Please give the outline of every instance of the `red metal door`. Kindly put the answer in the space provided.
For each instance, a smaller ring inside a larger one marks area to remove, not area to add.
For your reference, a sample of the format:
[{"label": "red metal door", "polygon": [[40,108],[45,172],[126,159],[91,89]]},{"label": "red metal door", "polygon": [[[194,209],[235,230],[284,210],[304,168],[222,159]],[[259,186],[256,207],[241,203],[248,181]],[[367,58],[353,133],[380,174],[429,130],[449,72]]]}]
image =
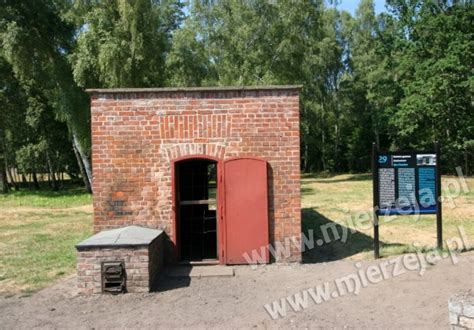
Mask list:
[{"label": "red metal door", "polygon": [[269,255],[267,247],[269,242],[268,205],[267,182],[267,164],[265,160],[254,158],[233,158],[224,162],[225,226],[226,255],[225,259],[227,264],[246,264],[250,262],[243,256],[246,252],[251,259],[254,251],[263,258],[259,261],[269,262]]}]

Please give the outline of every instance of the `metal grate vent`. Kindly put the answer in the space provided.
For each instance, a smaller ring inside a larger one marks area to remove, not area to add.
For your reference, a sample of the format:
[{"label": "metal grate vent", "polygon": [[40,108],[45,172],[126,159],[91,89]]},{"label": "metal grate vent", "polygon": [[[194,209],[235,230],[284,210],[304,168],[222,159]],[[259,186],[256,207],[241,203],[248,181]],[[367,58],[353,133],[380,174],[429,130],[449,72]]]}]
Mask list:
[{"label": "metal grate vent", "polygon": [[101,270],[102,276],[102,293],[108,293],[115,294],[124,293],[126,290],[126,274],[123,260],[114,262],[102,262],[102,266]]}]

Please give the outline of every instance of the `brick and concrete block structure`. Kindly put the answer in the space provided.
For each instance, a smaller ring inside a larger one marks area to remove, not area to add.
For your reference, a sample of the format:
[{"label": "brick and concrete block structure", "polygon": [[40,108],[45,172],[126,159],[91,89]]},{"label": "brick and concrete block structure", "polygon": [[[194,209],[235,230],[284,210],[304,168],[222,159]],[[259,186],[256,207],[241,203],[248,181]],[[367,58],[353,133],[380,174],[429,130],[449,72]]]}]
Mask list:
[{"label": "brick and concrete block structure", "polygon": [[[300,189],[300,150],[299,86],[270,86],[265,87],[177,88],[154,89],[88,89],[91,99],[94,226],[95,232],[132,225],[161,229],[166,233],[168,240],[167,260],[171,261],[194,260],[214,260],[223,264],[232,264],[252,262],[248,257],[255,251],[264,263],[270,261],[261,247],[290,238],[301,239]],[[290,255],[279,262],[301,261],[301,252],[292,244]]]},{"label": "brick and concrete block structure", "polygon": [[136,226],[130,226],[111,230],[103,231],[76,245],[77,253],[77,277],[78,293],[82,295],[89,295],[103,292],[104,284],[102,271],[104,262],[122,262],[124,266],[125,292],[135,293],[152,291],[156,288],[163,266],[163,232],[160,230],[149,229]]}]

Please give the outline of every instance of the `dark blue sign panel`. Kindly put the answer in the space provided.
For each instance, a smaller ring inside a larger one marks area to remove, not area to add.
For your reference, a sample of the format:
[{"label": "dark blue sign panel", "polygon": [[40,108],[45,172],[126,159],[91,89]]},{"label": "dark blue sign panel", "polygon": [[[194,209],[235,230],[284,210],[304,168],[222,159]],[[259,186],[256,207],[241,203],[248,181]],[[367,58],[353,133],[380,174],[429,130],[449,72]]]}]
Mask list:
[{"label": "dark blue sign panel", "polygon": [[378,207],[377,214],[382,215],[437,214],[436,200],[437,198],[436,183],[437,178],[436,157],[436,153],[406,153],[400,152],[394,153],[382,152],[377,154],[377,158],[375,162],[377,167],[375,174],[377,178],[376,206]]}]

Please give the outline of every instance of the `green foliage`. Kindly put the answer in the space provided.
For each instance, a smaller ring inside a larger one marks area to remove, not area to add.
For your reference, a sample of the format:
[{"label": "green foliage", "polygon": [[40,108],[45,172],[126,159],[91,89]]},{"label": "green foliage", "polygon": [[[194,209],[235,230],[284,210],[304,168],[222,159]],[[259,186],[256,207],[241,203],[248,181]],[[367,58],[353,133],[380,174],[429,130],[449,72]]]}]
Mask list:
[{"label": "green foliage", "polygon": [[[239,1],[119,0],[103,1],[81,0],[68,1],[52,0],[32,2],[5,0],[0,9],[0,100],[3,106],[0,110],[0,179],[5,177],[7,168],[17,167],[25,171],[57,171],[65,169],[75,176],[79,168],[87,169],[90,144],[90,119],[88,99],[82,88],[238,85],[301,84],[301,140],[302,170],[307,171],[365,171],[369,169],[371,144],[374,140],[382,149],[431,149],[435,141],[442,142],[445,171],[453,171],[456,165],[472,166],[474,157],[473,74],[474,35],[473,28],[474,5],[468,1],[387,0],[388,13],[375,14],[373,0],[361,0],[355,16],[337,9],[337,1],[312,0],[308,1]],[[72,136],[79,141],[77,159],[72,150]]]},{"label": "green foliage", "polygon": [[447,159],[455,159],[474,136],[474,120],[472,103],[474,87],[473,69],[474,57],[474,31],[472,23],[474,16],[473,6],[453,6],[445,8],[429,3],[425,3],[420,7],[416,20],[410,24],[411,38],[400,42],[404,49],[403,56],[397,57],[400,77],[400,82],[404,95],[398,106],[397,116],[392,117],[392,123],[396,130],[392,137],[394,144],[400,147],[430,147],[434,141],[439,141],[446,146]]},{"label": "green foliage", "polygon": [[166,59],[167,85],[179,87],[192,86],[210,85],[214,83],[213,74],[211,74],[212,66],[206,54],[206,50],[202,41],[198,39],[198,34],[194,22],[187,21],[184,26],[178,30],[174,32],[172,46]]},{"label": "green foliage", "polygon": [[[88,103],[84,93],[78,88],[73,79],[72,71],[64,55],[71,51],[75,31],[73,26],[64,21],[62,15],[67,8],[67,3],[61,1],[27,2],[5,1],[0,12],[0,40],[3,46],[0,56],[7,62],[3,65],[13,73],[7,82],[3,82],[5,97],[15,106],[9,106],[7,115],[9,122],[3,133],[6,141],[8,153],[17,155],[14,160],[9,159],[9,166],[36,171],[43,167],[51,174],[75,163],[70,143],[65,145],[64,141],[71,141],[67,133],[76,134],[85,146],[89,145],[89,119]],[[15,90],[4,88],[9,85],[16,86]],[[16,140],[16,144],[8,145],[9,140]]]},{"label": "green foliage", "polygon": [[129,87],[162,86],[164,82],[164,69],[165,55],[170,46],[171,32],[178,27],[181,15],[181,4],[176,1],[151,1],[147,0],[127,1],[116,0],[95,2],[85,1],[76,1],[75,6],[78,34],[77,47],[74,53],[69,56],[74,69],[74,76],[77,83],[83,87]]},{"label": "green foliage", "polygon": [[24,206],[27,207],[41,208],[58,209],[73,207],[85,206],[89,205],[92,201],[91,195],[84,189],[73,185],[65,187],[66,189],[59,191],[46,190],[40,191],[24,191],[12,192],[12,194],[0,196],[0,208],[10,208],[10,209]]}]

